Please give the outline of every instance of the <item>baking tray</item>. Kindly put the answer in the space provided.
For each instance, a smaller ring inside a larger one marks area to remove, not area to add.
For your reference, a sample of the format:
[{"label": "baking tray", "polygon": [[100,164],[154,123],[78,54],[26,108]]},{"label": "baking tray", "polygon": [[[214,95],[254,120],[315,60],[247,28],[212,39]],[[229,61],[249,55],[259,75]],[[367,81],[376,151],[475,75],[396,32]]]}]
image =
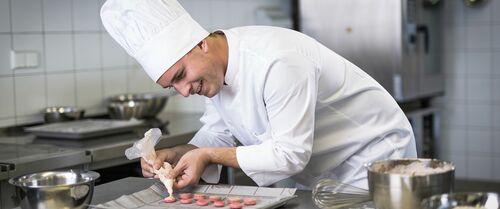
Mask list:
[{"label": "baking tray", "polygon": [[143,121],[134,119],[130,120],[123,120],[101,119],[88,119],[86,120],[82,120],[67,122],[54,123],[36,126],[25,128],[25,131],[30,132],[39,137],[61,138],[68,139],[83,139],[107,135],[132,131],[139,126],[143,125]]},{"label": "baking tray", "polygon": [[[249,197],[257,199],[257,204],[250,206],[243,206],[244,209],[271,209],[280,207],[284,205],[290,200],[297,197],[295,194],[296,188],[276,188],[249,186],[227,185],[219,184],[221,185],[200,185],[178,191],[174,191],[174,197],[178,198],[178,194],[184,192],[189,192],[199,194],[204,194],[208,196],[213,195],[217,195],[222,197],[224,202],[227,197],[237,196],[242,198]],[[149,188],[128,195],[124,195],[114,200],[97,205],[90,205],[90,209],[124,209],[128,208],[145,209],[201,209],[219,209],[211,203],[206,206],[199,206],[194,203],[188,204],[183,204],[178,201],[174,203],[164,203],[162,199],[169,195],[162,183],[157,182]],[[229,204],[226,204],[225,208],[229,208]]]}]

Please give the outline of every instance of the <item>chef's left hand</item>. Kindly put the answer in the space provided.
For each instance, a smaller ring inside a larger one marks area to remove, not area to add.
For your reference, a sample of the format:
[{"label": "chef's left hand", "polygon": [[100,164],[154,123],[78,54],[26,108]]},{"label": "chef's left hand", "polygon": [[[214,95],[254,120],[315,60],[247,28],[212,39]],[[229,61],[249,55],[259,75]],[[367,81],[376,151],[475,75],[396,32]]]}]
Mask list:
[{"label": "chef's left hand", "polygon": [[185,153],[180,159],[170,173],[170,177],[178,181],[174,181],[174,188],[179,189],[183,188],[190,185],[196,185],[198,182],[205,168],[210,162],[210,156],[206,153],[204,148],[197,148]]}]

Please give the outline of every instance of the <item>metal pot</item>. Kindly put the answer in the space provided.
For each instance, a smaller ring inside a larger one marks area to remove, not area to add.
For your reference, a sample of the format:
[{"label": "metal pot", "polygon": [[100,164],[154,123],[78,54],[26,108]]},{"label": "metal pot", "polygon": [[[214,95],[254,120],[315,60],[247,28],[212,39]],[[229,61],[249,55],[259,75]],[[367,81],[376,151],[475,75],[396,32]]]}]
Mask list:
[{"label": "metal pot", "polygon": [[[421,208],[421,201],[425,198],[437,194],[447,193],[453,191],[454,175],[455,166],[450,162],[431,159],[400,159],[398,160],[387,160],[374,162],[365,165],[368,171],[368,179],[370,194],[375,204],[376,208],[381,209],[416,209]],[[423,175],[416,176],[400,174],[388,173],[385,171],[398,165],[408,165],[414,162],[424,163],[426,167],[438,168],[437,167],[449,166],[451,169],[438,173]]]},{"label": "metal pot", "polygon": [[58,107],[47,107],[44,112],[44,119],[46,123],[61,122],[65,121],[78,120],[82,118],[84,114],[84,110],[76,107],[62,106]]},{"label": "metal pot", "polygon": [[70,171],[47,171],[45,172],[35,173],[9,179],[9,183],[16,187],[16,191],[14,199],[16,204],[20,205],[22,209],[41,209],[64,208],[84,209],[87,208],[91,201],[93,193],[95,180],[100,176],[97,172],[89,171],[85,173],[81,173]]},{"label": "metal pot", "polygon": [[131,117],[138,118],[138,119],[155,117],[158,113],[162,111],[166,104],[168,100],[168,96],[167,95],[151,93],[143,93],[139,94],[127,94],[117,95],[109,98],[108,112],[113,119],[130,119]]}]

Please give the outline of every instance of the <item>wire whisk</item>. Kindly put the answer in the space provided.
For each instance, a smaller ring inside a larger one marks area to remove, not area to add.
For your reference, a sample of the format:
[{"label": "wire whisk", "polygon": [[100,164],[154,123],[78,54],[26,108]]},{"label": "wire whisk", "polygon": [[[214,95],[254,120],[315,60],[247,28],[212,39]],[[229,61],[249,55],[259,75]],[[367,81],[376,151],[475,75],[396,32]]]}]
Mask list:
[{"label": "wire whisk", "polygon": [[313,200],[319,208],[328,209],[338,209],[360,204],[366,202],[371,201],[371,198],[368,190],[367,190],[350,185],[339,182],[333,179],[321,179],[316,185],[312,192],[313,196]]}]

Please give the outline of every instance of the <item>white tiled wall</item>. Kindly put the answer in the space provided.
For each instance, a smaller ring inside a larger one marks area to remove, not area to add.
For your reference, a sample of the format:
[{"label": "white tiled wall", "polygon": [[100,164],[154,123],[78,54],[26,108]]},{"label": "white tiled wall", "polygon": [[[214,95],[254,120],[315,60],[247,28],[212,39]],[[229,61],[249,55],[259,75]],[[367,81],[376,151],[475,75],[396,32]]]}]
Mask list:
[{"label": "white tiled wall", "polygon": [[451,160],[457,164],[456,178],[462,178],[500,181],[500,134],[499,130],[500,126],[500,16],[500,0],[491,0],[479,7],[472,8],[466,7],[463,1],[453,0],[449,1],[443,1],[445,9],[442,21],[444,33],[443,47],[444,51],[445,89],[445,96],[435,102],[443,108],[442,119],[442,126],[440,146],[440,158]]},{"label": "white tiled wall", "polygon": [[[86,109],[86,115],[93,115],[105,113],[105,97],[121,93],[132,93],[158,91],[164,90],[156,86],[131,57],[104,31],[99,18],[99,10],[104,0],[0,0],[0,127],[4,127],[42,121],[43,107],[65,105],[77,106]],[[273,6],[278,6],[289,10],[289,0],[179,0],[188,12],[208,30],[245,25],[256,24],[255,12],[257,8]],[[38,52],[39,67],[11,70],[10,65],[10,50]],[[204,99],[200,97],[183,98],[175,95],[169,101],[166,111],[204,111]]]}]

